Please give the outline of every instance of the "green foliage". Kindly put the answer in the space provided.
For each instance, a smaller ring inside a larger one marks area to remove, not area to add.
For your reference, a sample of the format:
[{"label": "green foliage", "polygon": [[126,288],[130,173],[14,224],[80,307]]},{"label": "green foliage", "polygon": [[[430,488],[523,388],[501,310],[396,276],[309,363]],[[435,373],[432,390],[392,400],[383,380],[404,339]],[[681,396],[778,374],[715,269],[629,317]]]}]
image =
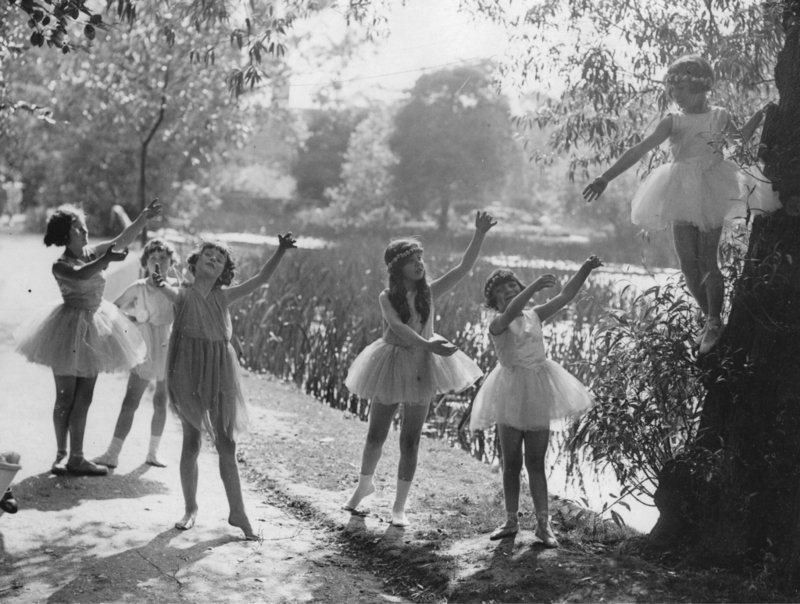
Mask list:
[{"label": "green foliage", "polygon": [[417,217],[430,206],[438,209],[440,229],[447,228],[449,211],[452,204],[463,203],[472,207],[485,201],[504,184],[508,159],[512,149],[508,107],[505,101],[493,92],[487,66],[463,67],[424,75],[417,80],[408,103],[400,109],[395,120],[395,131],[390,140],[390,147],[399,160],[393,172],[400,204]]},{"label": "green foliage", "polygon": [[597,404],[574,425],[567,440],[573,464],[586,457],[602,468],[609,465],[626,492],[652,494],[664,463],[689,450],[695,441],[705,390],[702,372],[691,349],[692,335],[695,331],[696,313],[687,293],[673,281],[661,286],[656,286],[634,297],[627,311],[611,311],[605,323],[595,334],[595,362],[590,387]]}]

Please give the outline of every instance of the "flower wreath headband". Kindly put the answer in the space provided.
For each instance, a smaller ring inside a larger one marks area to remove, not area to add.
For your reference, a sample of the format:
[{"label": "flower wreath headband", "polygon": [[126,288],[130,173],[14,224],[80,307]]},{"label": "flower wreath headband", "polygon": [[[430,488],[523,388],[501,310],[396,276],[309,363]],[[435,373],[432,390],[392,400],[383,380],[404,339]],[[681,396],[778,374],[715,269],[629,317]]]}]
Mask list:
[{"label": "flower wreath headband", "polygon": [[702,84],[710,89],[713,85],[714,81],[712,77],[704,76],[696,76],[688,74],[678,74],[674,73],[668,75],[664,80],[669,84],[674,84],[682,82],[697,83]]},{"label": "flower wreath headband", "polygon": [[387,269],[390,271],[401,261],[406,258],[418,252],[422,252],[423,248],[418,245],[412,244],[409,248],[404,251],[397,254],[387,265]]},{"label": "flower wreath headband", "polygon": [[521,283],[514,273],[510,271],[506,272],[501,272],[494,275],[489,279],[485,285],[484,292],[484,297],[487,302],[490,300],[495,288],[507,282],[515,282],[521,285]]}]

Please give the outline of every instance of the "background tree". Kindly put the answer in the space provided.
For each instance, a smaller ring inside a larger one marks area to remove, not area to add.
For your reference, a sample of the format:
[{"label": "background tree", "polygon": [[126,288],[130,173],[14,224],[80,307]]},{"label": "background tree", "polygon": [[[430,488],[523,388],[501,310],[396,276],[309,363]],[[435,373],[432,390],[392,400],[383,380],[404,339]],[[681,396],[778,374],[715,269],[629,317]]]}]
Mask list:
[{"label": "background tree", "polygon": [[395,120],[395,132],[390,141],[390,148],[398,158],[394,176],[400,203],[413,214],[418,215],[429,207],[437,208],[439,229],[447,229],[449,211],[453,203],[462,202],[476,204],[484,202],[492,192],[503,186],[511,143],[510,113],[506,102],[493,91],[488,74],[488,65],[441,71],[420,77],[411,92],[410,100],[399,111]]}]

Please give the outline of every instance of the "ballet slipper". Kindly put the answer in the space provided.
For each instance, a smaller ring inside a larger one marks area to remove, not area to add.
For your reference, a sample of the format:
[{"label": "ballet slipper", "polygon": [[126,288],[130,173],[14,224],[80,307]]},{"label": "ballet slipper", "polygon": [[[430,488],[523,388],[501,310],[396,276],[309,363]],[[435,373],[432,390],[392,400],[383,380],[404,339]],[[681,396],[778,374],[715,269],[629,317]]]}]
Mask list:
[{"label": "ballet slipper", "polygon": [[196,521],[197,511],[192,512],[187,512],[182,519],[175,523],[175,528],[182,531],[190,530],[194,525]]},{"label": "ballet slipper", "polygon": [[546,548],[558,548],[559,544],[551,527],[549,519],[549,515],[545,514],[541,515],[537,515],[537,527],[535,532],[535,536],[540,539]]},{"label": "ballet slipper", "polygon": [[490,540],[493,541],[504,539],[508,537],[511,537],[517,534],[519,530],[519,524],[517,523],[511,524],[507,523],[502,526],[494,530],[489,537]]},{"label": "ballet slipper", "polygon": [[148,456],[148,457],[145,462],[145,464],[155,467],[164,468],[168,467],[165,464],[161,462],[157,459],[153,457],[152,458]]},{"label": "ballet slipper", "polygon": [[66,467],[67,472],[74,475],[89,476],[104,476],[108,474],[108,468],[94,463],[84,458],[78,458],[78,460],[71,459],[67,462]]},{"label": "ballet slipper", "polygon": [[702,356],[710,353],[717,344],[720,338],[722,330],[722,324],[720,319],[709,319],[706,326],[706,330],[704,334],[698,350],[698,355]]},{"label": "ballet slipper", "polygon": [[118,457],[107,452],[102,455],[92,460],[92,463],[110,468],[116,468],[118,464]]}]

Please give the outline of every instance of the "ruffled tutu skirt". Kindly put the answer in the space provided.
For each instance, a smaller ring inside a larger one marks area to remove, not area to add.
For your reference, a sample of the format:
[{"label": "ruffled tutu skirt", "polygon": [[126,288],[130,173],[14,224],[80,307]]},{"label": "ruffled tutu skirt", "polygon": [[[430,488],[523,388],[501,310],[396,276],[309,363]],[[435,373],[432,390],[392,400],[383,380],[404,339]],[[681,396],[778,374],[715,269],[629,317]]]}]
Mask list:
[{"label": "ruffled tutu skirt", "polygon": [[100,373],[129,371],[145,359],[146,346],[135,324],[122,314],[115,305],[103,300],[98,310],[90,310],[62,304],[51,310],[44,316],[35,317],[25,323],[15,332],[16,350],[32,362],[52,368],[54,374],[82,377],[94,377]]},{"label": "ruffled tutu skirt", "polygon": [[173,331],[168,352],[167,386],[170,402],[177,415],[198,430],[206,430],[215,442],[220,429],[229,438],[247,428],[248,420],[245,403],[241,390],[238,362],[232,345],[227,341],[189,337]]},{"label": "ruffled tutu skirt", "polygon": [[726,219],[744,215],[745,205],[741,194],[739,169],[733,162],[726,160],[707,165],[701,157],[695,161],[676,161],[658,167],[642,182],[632,201],[631,222],[649,230],[662,230],[676,222],[689,223],[704,231],[720,228]]},{"label": "ruffled tutu skirt", "polygon": [[409,347],[388,343],[381,338],[368,346],[358,355],[349,369],[345,384],[350,391],[358,396],[383,404],[405,403],[410,404],[428,404],[437,394],[462,391],[474,384],[483,374],[475,362],[460,350],[448,357],[433,354],[418,347]]},{"label": "ruffled tutu skirt", "polygon": [[522,430],[550,429],[550,421],[572,417],[589,409],[595,403],[585,386],[556,362],[547,359],[536,367],[505,367],[498,365],[491,371],[481,387],[473,403],[469,430],[486,429],[495,424],[505,425]]},{"label": "ruffled tutu skirt", "polygon": [[171,328],[171,324],[157,325],[149,323],[136,324],[147,347],[147,354],[144,362],[133,368],[131,371],[143,379],[161,381],[165,379],[166,373],[168,347]]}]

